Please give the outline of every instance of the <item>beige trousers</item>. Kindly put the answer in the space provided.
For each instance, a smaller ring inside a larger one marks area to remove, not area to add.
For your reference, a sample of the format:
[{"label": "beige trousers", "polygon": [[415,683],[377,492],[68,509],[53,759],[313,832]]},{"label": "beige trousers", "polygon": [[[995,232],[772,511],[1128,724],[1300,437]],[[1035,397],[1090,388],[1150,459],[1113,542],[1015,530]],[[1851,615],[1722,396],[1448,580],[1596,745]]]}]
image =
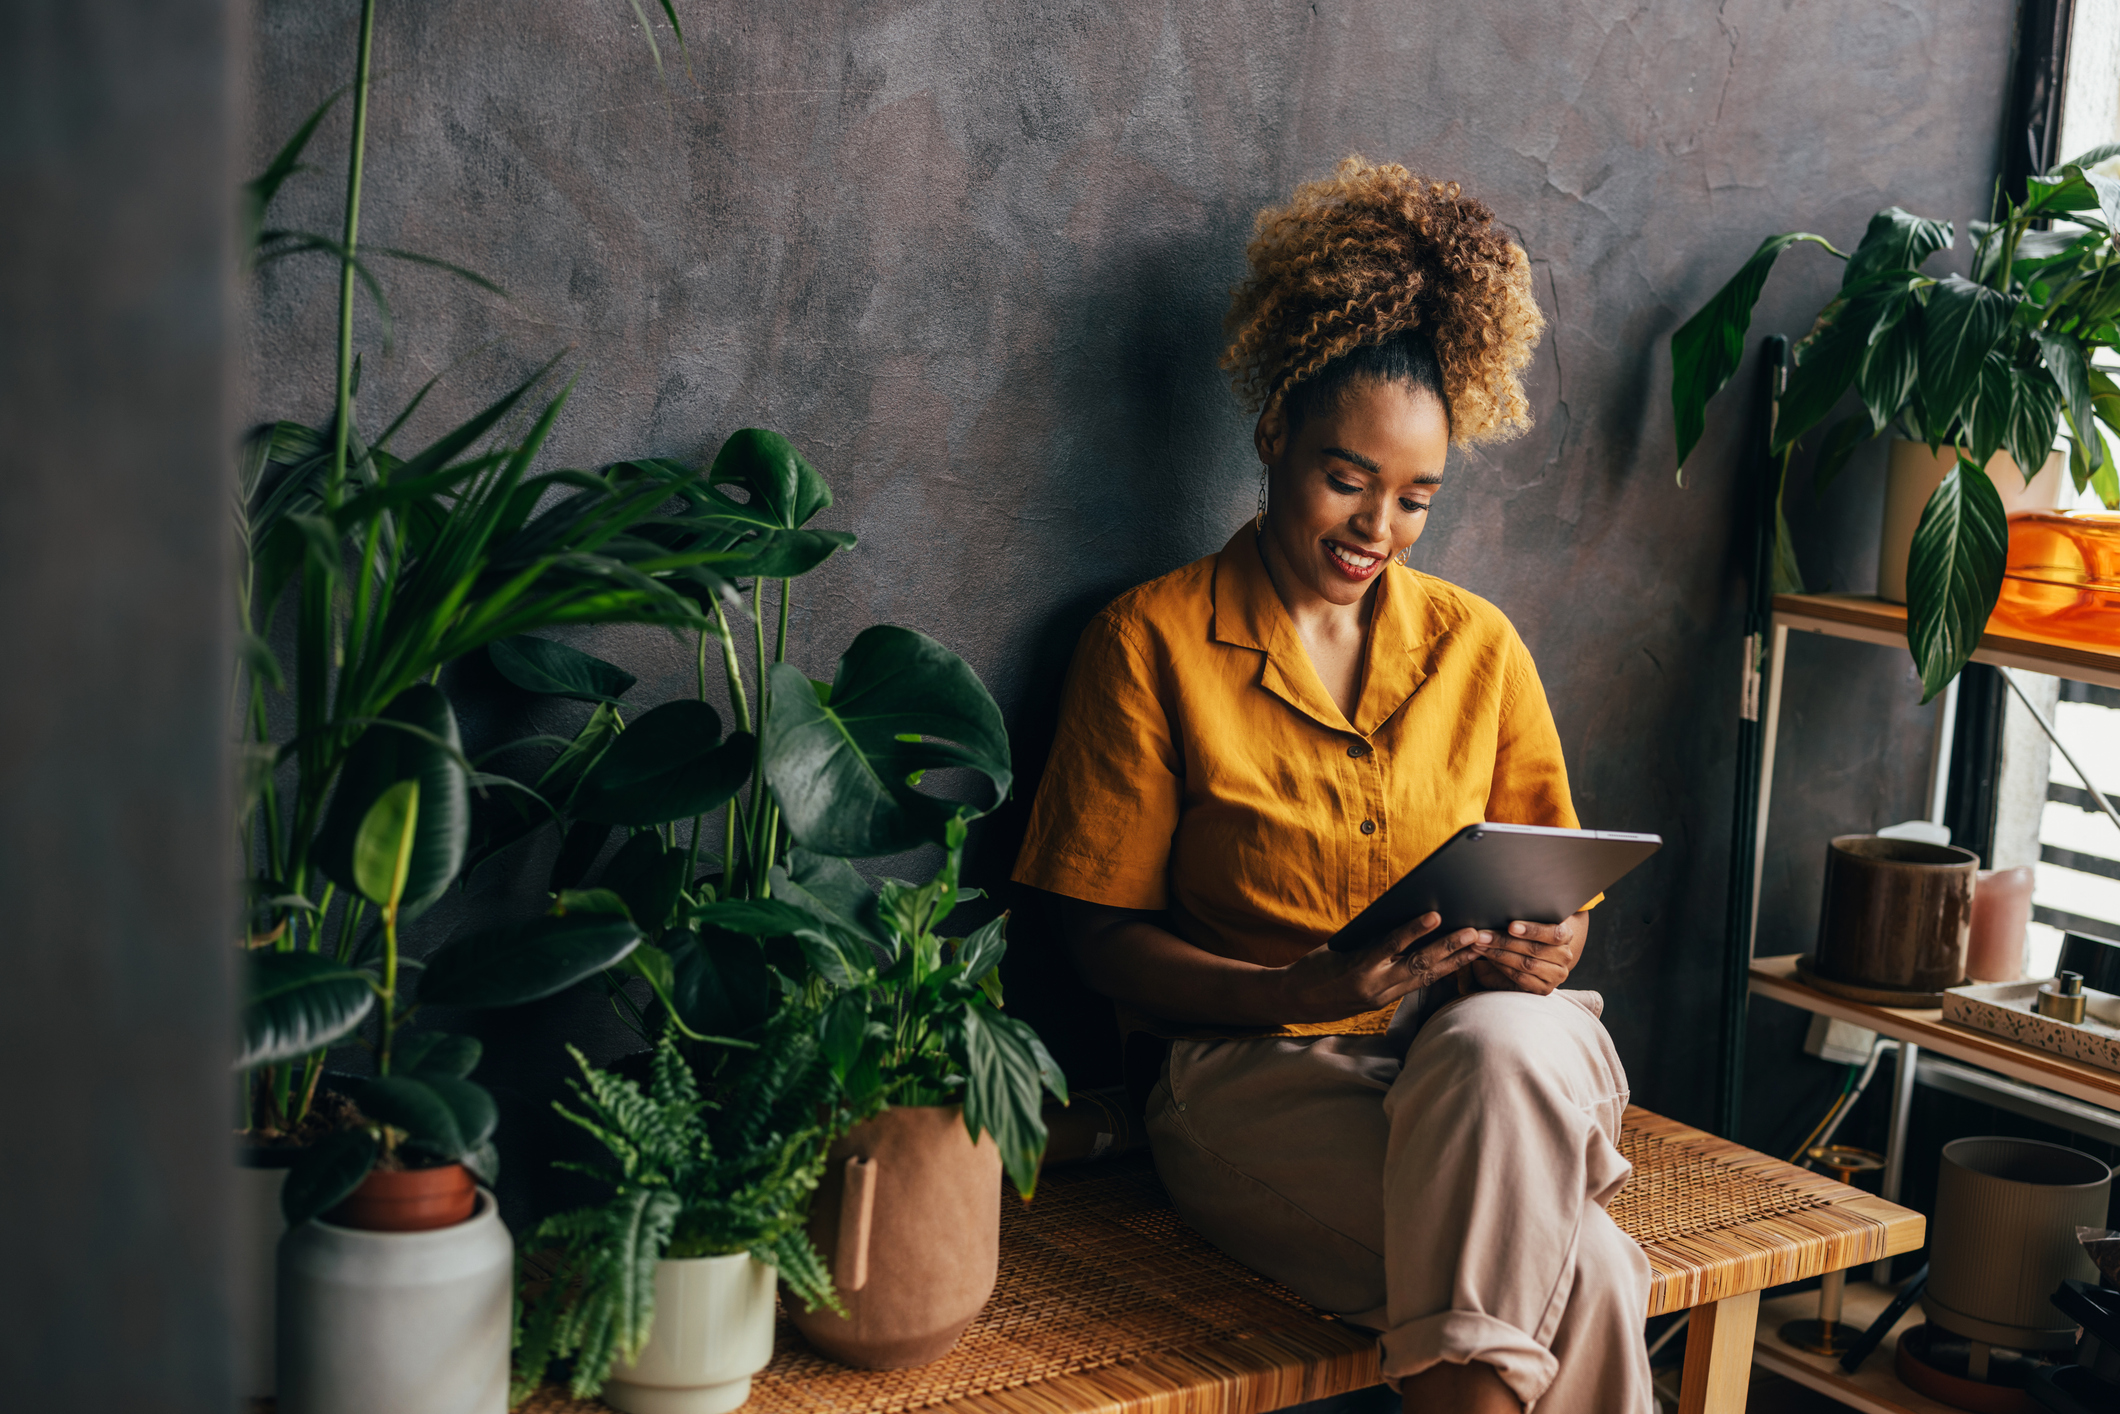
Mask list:
[{"label": "beige trousers", "polygon": [[1651,1273],[1641,1252],[1604,1211],[1631,1171],[1616,1147],[1629,1087],[1592,992],[1481,993],[1450,1003],[1414,1030],[1412,1004],[1386,1036],[1175,1042],[1148,1106],[1148,1129],[1158,1170],[1181,1216],[1219,1248],[1323,1309],[1382,1331],[1382,1371],[1395,1384],[1441,1361],[1486,1361],[1536,1414],[1654,1414],[1643,1332]]}]

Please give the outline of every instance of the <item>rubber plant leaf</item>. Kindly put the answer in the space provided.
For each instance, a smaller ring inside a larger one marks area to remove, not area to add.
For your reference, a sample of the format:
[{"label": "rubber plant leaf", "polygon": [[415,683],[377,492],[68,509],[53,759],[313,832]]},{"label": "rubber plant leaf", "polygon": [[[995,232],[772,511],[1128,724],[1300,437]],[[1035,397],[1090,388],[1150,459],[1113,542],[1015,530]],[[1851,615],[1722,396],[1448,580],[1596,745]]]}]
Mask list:
[{"label": "rubber plant leaf", "polygon": [[1861,241],[1851,253],[1843,274],[1842,291],[1851,291],[1866,280],[1895,269],[1917,269],[1930,255],[1954,245],[1954,230],[1951,223],[1922,218],[1894,206],[1874,214]]},{"label": "rubber plant leaf", "polygon": [[754,737],[740,731],[721,741],[719,715],[704,701],[678,700],[657,706],[622,731],[585,774],[571,808],[577,818],[614,824],[648,826],[708,813],[729,801],[749,777],[756,747]]},{"label": "rubber plant leaf", "polygon": [[[467,1142],[455,1108],[434,1085],[410,1076],[388,1075],[363,1082],[354,1093],[354,1101],[365,1116],[402,1132],[423,1151],[436,1157],[453,1160],[463,1153]],[[455,1083],[471,1088],[469,1081]]]},{"label": "rubber plant leaf", "polygon": [[417,683],[397,695],[380,715],[383,720],[366,726],[349,751],[317,840],[318,859],[327,876],[347,889],[361,888],[354,874],[354,847],[359,829],[378,798],[397,783],[416,778],[420,784],[418,817],[400,909],[401,916],[413,917],[440,898],[454,880],[464,863],[470,828],[470,803],[456,718],[444,693],[429,683]]},{"label": "rubber plant leaf", "polygon": [[637,681],[634,676],[607,662],[562,643],[529,635],[517,635],[488,644],[487,653],[495,669],[512,684],[531,692],[594,703],[617,703]]},{"label": "rubber plant leaf", "polygon": [[482,1056],[482,1043],[475,1038],[458,1034],[432,1031],[420,1031],[403,1034],[393,1042],[393,1066],[400,1071],[409,1073],[426,1072],[468,1079]]},{"label": "rubber plant leaf", "polygon": [[450,941],[428,958],[419,985],[420,1004],[489,1008],[519,1005],[557,994],[623,959],[641,940],[640,930],[624,916],[601,913],[576,913],[502,925]]},{"label": "rubber plant leaf", "polygon": [[1792,244],[1807,240],[1840,255],[1826,239],[1809,233],[1789,233],[1768,237],[1723,288],[1672,336],[1673,376],[1672,395],[1675,419],[1677,462],[1680,473],[1705,429],[1705,404],[1728,383],[1743,359],[1744,339],[1758,298],[1777,257]]},{"label": "rubber plant leaf", "polygon": [[[771,668],[772,704],[762,745],[765,774],[796,842],[810,851],[846,858],[894,854],[924,843],[943,843],[949,821],[986,813],[1006,798],[1012,779],[1007,736],[998,707],[966,663],[939,643],[909,629],[876,625],[860,634],[839,661],[828,706],[818,702],[802,672],[787,663]],[[923,793],[916,784],[926,771],[944,768],[965,768],[985,779],[985,800],[969,804]]]},{"label": "rubber plant leaf", "polygon": [[1913,537],[1907,578],[1909,645],[1924,688],[1924,703],[1940,692],[1972,656],[1998,595],[2007,555],[2007,525],[2001,498],[1986,473],[1961,457],[1928,501]]},{"label": "rubber plant leaf", "polygon": [[2012,300],[1954,274],[1930,288],[1924,316],[1924,340],[1920,355],[1922,398],[1928,421],[1927,431],[1932,439],[1943,439],[1976,398],[1983,362],[2009,326]]},{"label": "rubber plant leaf", "polygon": [[353,874],[357,888],[366,899],[389,911],[396,911],[404,895],[415,844],[419,806],[420,781],[413,777],[386,788],[370,808],[356,836],[353,853]]},{"label": "rubber plant leaf", "polygon": [[288,1227],[295,1228],[331,1210],[344,1200],[369,1176],[380,1151],[379,1140],[365,1129],[333,1132],[308,1147],[289,1171],[281,1191],[281,1211]]},{"label": "rubber plant leaf", "polygon": [[236,1068],[241,1069],[293,1059],[317,1051],[354,1030],[374,1007],[375,995],[368,975],[326,956],[313,952],[254,949],[245,954],[246,993],[242,1013],[242,1037]]}]

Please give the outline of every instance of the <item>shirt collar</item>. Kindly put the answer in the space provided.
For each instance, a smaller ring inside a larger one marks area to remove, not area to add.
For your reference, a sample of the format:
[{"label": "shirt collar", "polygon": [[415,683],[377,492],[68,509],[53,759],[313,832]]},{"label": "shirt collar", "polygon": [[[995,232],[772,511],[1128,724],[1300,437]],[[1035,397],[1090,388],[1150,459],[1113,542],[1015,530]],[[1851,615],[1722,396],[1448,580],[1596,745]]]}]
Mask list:
[{"label": "shirt collar", "polygon": [[1266,654],[1259,685],[1329,729],[1372,736],[1419,688],[1432,673],[1463,615],[1457,607],[1429,591],[1424,577],[1391,562],[1377,586],[1362,687],[1351,724],[1325,690],[1263,563],[1252,522],[1247,521],[1217,556],[1214,577],[1214,637],[1217,642]]}]

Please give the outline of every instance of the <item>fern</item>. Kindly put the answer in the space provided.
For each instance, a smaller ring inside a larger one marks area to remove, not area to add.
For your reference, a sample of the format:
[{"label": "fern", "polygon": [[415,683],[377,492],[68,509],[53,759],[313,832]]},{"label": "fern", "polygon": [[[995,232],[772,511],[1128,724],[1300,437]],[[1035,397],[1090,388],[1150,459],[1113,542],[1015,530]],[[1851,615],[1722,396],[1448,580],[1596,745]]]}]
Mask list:
[{"label": "fern", "polygon": [[712,1079],[715,1101],[705,1099],[693,1067],[668,1032],[653,1055],[648,1088],[594,1067],[570,1046],[582,1078],[568,1082],[582,1112],[554,1104],[562,1116],[599,1140],[612,1162],[571,1166],[612,1186],[605,1203],[550,1217],[533,1229],[525,1250],[552,1252],[555,1264],[549,1288],[519,1306],[513,1403],[528,1397],[556,1361],[572,1359],[571,1392],[580,1399],[597,1395],[616,1361],[636,1359],[653,1330],[655,1266],[660,1260],[745,1253],[776,1268],[805,1305],[842,1311],[826,1267],[804,1230],[810,1197],[821,1178],[830,1142],[846,1121],[808,1009],[792,1005],[775,1016],[757,1049],[723,1053]]}]

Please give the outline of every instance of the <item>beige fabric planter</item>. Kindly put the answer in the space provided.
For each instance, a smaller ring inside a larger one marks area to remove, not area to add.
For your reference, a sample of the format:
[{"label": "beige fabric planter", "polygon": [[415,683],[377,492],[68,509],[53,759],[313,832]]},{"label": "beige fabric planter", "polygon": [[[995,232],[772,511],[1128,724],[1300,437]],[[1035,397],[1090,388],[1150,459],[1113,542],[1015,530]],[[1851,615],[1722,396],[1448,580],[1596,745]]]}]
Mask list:
[{"label": "beige fabric planter", "polygon": [[[1948,446],[1933,454],[1926,444],[1895,438],[1890,443],[1886,491],[1880,542],[1878,596],[1891,602],[1906,603],[1907,562],[1914,533],[1931,494],[1956,463],[1956,452]],[[2053,510],[2066,504],[2070,485],[2064,453],[2053,451],[2028,486],[2008,452],[1998,452],[1985,468],[2002,499],[2006,514]]]},{"label": "beige fabric planter", "polygon": [[821,1309],[807,1313],[791,1298],[791,1319],[815,1348],[834,1359],[863,1368],[892,1369],[924,1365],[946,1354],[992,1294],[997,1276],[1002,1165],[991,1134],[972,1145],[958,1107],[915,1107],[890,1109],[850,1131],[831,1150],[824,1180],[813,1202],[809,1233],[828,1261],[848,1318]]},{"label": "beige fabric planter", "polygon": [[615,1366],[606,1384],[602,1400],[626,1414],[728,1414],[748,1401],[752,1377],[769,1363],[773,1353],[776,1271],[744,1253],[664,1261],[657,1263],[654,1318],[649,1341],[636,1362]]}]

